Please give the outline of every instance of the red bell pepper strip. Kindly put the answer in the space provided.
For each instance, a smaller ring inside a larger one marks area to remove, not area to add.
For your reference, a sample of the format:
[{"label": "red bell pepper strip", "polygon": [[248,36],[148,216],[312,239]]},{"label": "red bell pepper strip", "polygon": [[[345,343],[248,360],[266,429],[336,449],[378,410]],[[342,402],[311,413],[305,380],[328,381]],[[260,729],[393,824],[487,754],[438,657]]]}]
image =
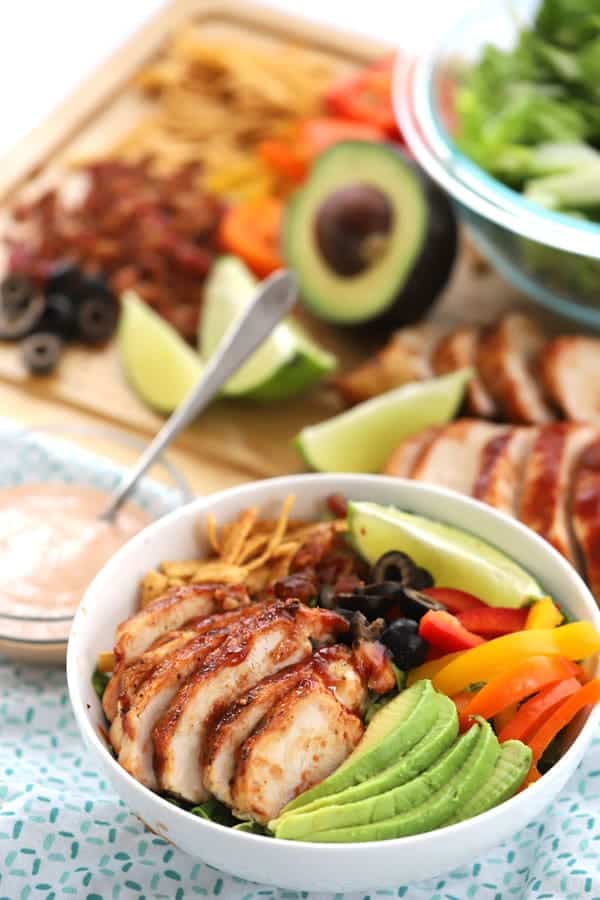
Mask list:
[{"label": "red bell pepper strip", "polygon": [[356,121],[376,125],[384,130],[387,135],[396,139],[401,138],[397,125],[392,102],[392,82],[395,54],[390,54],[356,73],[337,82],[326,92],[325,103],[328,111],[335,115]]},{"label": "red bell pepper strip", "polygon": [[474,697],[461,716],[461,728],[465,727],[472,716],[478,715],[490,719],[507,706],[533,694],[546,686],[572,677],[579,672],[579,667],[574,663],[561,656],[547,656],[537,655],[520,661],[507,668],[500,674],[490,680]]},{"label": "red bell pepper strip", "polygon": [[265,139],[258,145],[258,155],[268,167],[286,180],[296,183],[302,182],[307,173],[308,167],[307,162],[294,149],[290,142],[279,139]]},{"label": "red bell pepper strip", "polygon": [[421,592],[436,600],[445,606],[448,612],[456,614],[472,609],[479,608],[490,609],[485,603],[473,595],[457,589],[442,587],[430,587]]},{"label": "red bell pepper strip", "polygon": [[574,717],[584,707],[597,703],[600,699],[600,677],[588,682],[561,703],[527,742],[533,752],[533,765],[536,766],[544,751],[554,738]]},{"label": "red bell pepper strip", "polygon": [[573,677],[548,686],[540,691],[529,700],[522,704],[509,721],[499,730],[498,738],[501,742],[512,739],[526,740],[529,735],[536,729],[544,718],[565,699],[575,693],[581,686],[579,681]]},{"label": "red bell pepper strip", "polygon": [[526,625],[529,609],[520,609],[484,606],[466,610],[457,614],[457,618],[466,629],[487,638],[494,638],[510,633],[523,630]]},{"label": "red bell pepper strip", "polygon": [[449,653],[456,651],[470,649],[484,642],[483,638],[467,630],[453,614],[444,611],[430,610],[421,619],[419,625],[419,633],[424,640],[434,647]]},{"label": "red bell pepper strip", "polygon": [[265,277],[284,265],[279,248],[282,213],[282,204],[274,198],[267,197],[231,207],[225,214],[221,222],[219,232],[219,242],[224,249],[240,257],[258,277]]},{"label": "red bell pepper strip", "polygon": [[471,702],[475,694],[471,691],[466,690],[458,693],[451,698],[456,707],[459,718],[462,716],[463,712]]}]

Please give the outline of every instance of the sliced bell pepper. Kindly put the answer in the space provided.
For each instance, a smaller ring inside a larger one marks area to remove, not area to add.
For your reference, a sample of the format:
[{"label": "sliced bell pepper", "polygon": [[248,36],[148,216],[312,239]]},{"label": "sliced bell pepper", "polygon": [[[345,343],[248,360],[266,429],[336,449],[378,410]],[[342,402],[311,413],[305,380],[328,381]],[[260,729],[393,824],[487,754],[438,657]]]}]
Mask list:
[{"label": "sliced bell pepper", "polygon": [[357,121],[376,125],[384,130],[388,136],[398,139],[400,135],[397,125],[392,102],[392,80],[395,54],[390,54],[371,65],[348,77],[343,78],[332,85],[325,95],[325,103],[328,110],[333,114]]},{"label": "sliced bell pepper", "polygon": [[429,610],[421,619],[419,625],[419,635],[432,646],[449,653],[451,652],[470,649],[483,643],[484,639],[478,635],[471,632],[462,625],[457,617],[448,612],[437,610]]},{"label": "sliced bell pepper", "polygon": [[512,703],[518,702],[546,686],[573,677],[579,668],[574,663],[560,656],[546,656],[539,655],[518,661],[490,680],[480,691],[473,695],[471,701],[463,710],[460,717],[461,729],[467,727],[471,718],[477,715],[489,719]]},{"label": "sliced bell pepper", "polygon": [[576,622],[550,629],[540,629],[518,632],[491,640],[463,653],[435,674],[432,679],[435,688],[449,696],[456,694],[471,683],[489,680],[514,663],[533,655],[558,655],[573,660],[582,660],[600,650],[600,634],[590,622]]},{"label": "sliced bell pepper", "polygon": [[529,700],[522,704],[510,719],[498,731],[498,738],[501,742],[513,739],[526,740],[529,734],[538,727],[543,717],[547,716],[558,704],[577,691],[581,687],[580,683],[576,678],[572,677],[550,685],[540,691]]},{"label": "sliced bell pepper", "polygon": [[450,613],[457,614],[475,608],[490,608],[478,598],[471,594],[457,589],[442,587],[431,587],[424,590],[421,592],[443,604]]},{"label": "sliced bell pepper", "polygon": [[559,705],[527,742],[533,752],[533,767],[537,765],[546,748],[560,731],[567,726],[577,713],[587,706],[597,703],[600,699],[600,677],[586,683]]},{"label": "sliced bell pepper", "polygon": [[476,694],[473,692],[465,690],[458,693],[451,698],[456,707],[459,718],[462,716],[463,712],[470,704]]},{"label": "sliced bell pepper", "polygon": [[484,606],[466,610],[458,614],[457,618],[466,629],[486,638],[493,638],[525,629],[528,613],[528,609],[520,609]]},{"label": "sliced bell pepper", "polygon": [[452,653],[446,654],[427,661],[420,666],[408,672],[407,681],[407,686],[410,686],[417,681],[423,679],[433,679],[435,675],[448,665],[448,664],[462,655],[463,651],[460,651]]},{"label": "sliced bell pepper", "polygon": [[283,265],[279,247],[282,213],[282,203],[273,197],[265,197],[260,199],[231,207],[225,214],[221,222],[219,233],[219,241],[223,249],[240,257],[256,275],[262,278],[267,276]]},{"label": "sliced bell pepper", "polygon": [[273,171],[285,179],[294,183],[300,183],[307,174],[308,162],[298,154],[290,142],[280,139],[265,139],[258,145],[258,153],[263,162]]},{"label": "sliced bell pepper", "polygon": [[545,597],[536,602],[529,608],[525,627],[527,630],[539,628],[552,628],[560,625],[564,617],[556,605],[550,597]]},{"label": "sliced bell pepper", "polygon": [[513,719],[517,712],[519,707],[517,703],[513,703],[506,707],[494,716],[493,719],[494,729],[498,735],[508,724]]}]

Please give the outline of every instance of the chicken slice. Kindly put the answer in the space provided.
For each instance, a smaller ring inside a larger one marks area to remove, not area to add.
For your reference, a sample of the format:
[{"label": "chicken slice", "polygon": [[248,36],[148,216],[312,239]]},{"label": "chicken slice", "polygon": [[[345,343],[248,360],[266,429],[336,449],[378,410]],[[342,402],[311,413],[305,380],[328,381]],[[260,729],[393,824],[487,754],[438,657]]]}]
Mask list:
[{"label": "chicken slice", "polygon": [[321,680],[313,676],[305,679],[282,699],[272,711],[265,717],[240,749],[231,791],[234,809],[241,815],[265,823],[278,816],[283,807],[297,795],[325,778],[345,760],[358,743],[363,733],[363,726],[360,718],[347,710],[325,686]]},{"label": "chicken slice", "polygon": [[480,467],[473,487],[472,496],[512,516],[517,515],[523,482],[526,460],[536,438],[537,428],[519,427],[509,429],[491,438],[482,449],[480,457]]},{"label": "chicken slice", "polygon": [[230,706],[216,724],[207,741],[203,774],[205,786],[218,799],[228,805],[232,805],[231,786],[239,748],[260,722],[280,700],[310,674],[320,679],[346,708],[357,714],[361,712],[367,695],[365,680],[350,649],[340,644],[317,651],[309,660],[282,670],[269,678],[264,679]]},{"label": "chicken slice", "polygon": [[[464,326],[453,331],[441,339],[434,351],[432,358],[432,362],[434,373],[441,375],[453,372],[465,367],[475,367],[477,358],[480,336],[480,329],[469,326]],[[465,396],[468,412],[474,416],[491,419],[498,415],[498,409],[497,405],[479,377],[475,376],[470,381],[467,387]]]},{"label": "chicken slice", "polygon": [[355,404],[363,401],[409,382],[423,380],[432,376],[432,370],[430,360],[431,351],[440,334],[439,329],[429,323],[405,328],[395,332],[383,348],[359,367],[336,379],[336,386],[343,397],[348,403]]},{"label": "chicken slice", "polygon": [[573,471],[578,458],[597,433],[590,427],[562,422],[540,427],[526,465],[523,489],[519,514],[521,521],[547,540],[573,565],[577,567],[577,551],[573,535],[570,508],[570,499]]},{"label": "chicken slice", "polygon": [[240,627],[216,650],[212,652],[199,669],[178,692],[166,712],[153,729],[155,768],[160,788],[192,802],[202,802],[209,796],[202,778],[202,763],[206,736],[211,721],[242,694],[263,679],[309,656],[312,651],[311,638],[319,640],[348,632],[348,622],[336,613],[320,609],[311,609],[295,601],[271,603],[260,616],[244,627]]},{"label": "chicken slice", "polygon": [[470,495],[480,467],[480,459],[483,448],[490,439],[504,433],[505,427],[474,419],[462,418],[443,428],[440,432],[422,452],[416,461],[410,474],[413,479],[439,485]]},{"label": "chicken slice", "polygon": [[584,451],[577,464],[573,481],[572,513],[574,529],[583,560],[586,577],[592,593],[600,606],[600,438],[597,437]]},{"label": "chicken slice", "polygon": [[383,470],[383,474],[399,477],[409,477],[417,459],[440,432],[441,428],[437,426],[433,426],[424,429],[403,441],[392,453],[388,459]]},{"label": "chicken slice", "polygon": [[545,336],[533,320],[522,314],[514,313],[503,317],[497,325],[481,336],[477,358],[477,365],[480,376],[485,386],[499,406],[503,415],[510,423],[543,424],[555,418],[544,398],[543,391],[536,378],[535,370],[539,356],[546,342]]},{"label": "chicken slice", "polygon": [[565,335],[550,341],[543,350],[540,359],[540,369],[546,391],[555,404],[561,409],[567,419],[578,422],[585,422],[600,424],[600,339],[590,337]]}]

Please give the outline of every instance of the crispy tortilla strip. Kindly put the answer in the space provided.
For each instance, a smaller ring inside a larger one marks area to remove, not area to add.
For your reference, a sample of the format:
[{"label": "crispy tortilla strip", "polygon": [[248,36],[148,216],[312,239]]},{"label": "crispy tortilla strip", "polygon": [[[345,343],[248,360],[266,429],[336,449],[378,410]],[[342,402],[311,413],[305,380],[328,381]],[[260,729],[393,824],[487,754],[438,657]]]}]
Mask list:
[{"label": "crispy tortilla strip", "polygon": [[282,541],[286,531],[289,517],[289,514],[295,500],[294,495],[288,495],[283,502],[282,508],[278,522],[262,555],[252,561],[248,566],[249,571],[259,568],[267,561],[275,549]]},{"label": "crispy tortilla strip", "polygon": [[256,507],[252,507],[244,510],[241,512],[228,535],[227,540],[222,544],[220,554],[224,562],[235,564],[237,563],[244,548],[245,542],[251,533],[258,516],[258,512]]},{"label": "crispy tortilla strip", "polygon": [[268,542],[269,538],[268,532],[263,534],[256,534],[248,539],[237,561],[239,565],[244,565],[260,552],[261,552]]},{"label": "crispy tortilla strip", "polygon": [[220,554],[220,546],[217,532],[216,519],[213,514],[208,514],[206,521],[206,534],[209,544],[216,554]]},{"label": "crispy tortilla strip", "polygon": [[140,604],[141,608],[146,607],[151,602],[156,599],[168,589],[168,580],[167,576],[155,570],[150,570],[143,578],[140,587]]},{"label": "crispy tortilla strip", "polygon": [[198,568],[194,572],[192,579],[193,583],[205,583],[210,582],[230,584],[240,584],[245,581],[247,574],[247,568],[226,563],[219,560],[208,560],[197,564]]},{"label": "crispy tortilla strip", "polygon": [[185,560],[181,561],[165,561],[161,563],[160,568],[161,572],[165,574],[170,579],[188,579],[193,577],[198,568],[202,564],[202,560]]}]

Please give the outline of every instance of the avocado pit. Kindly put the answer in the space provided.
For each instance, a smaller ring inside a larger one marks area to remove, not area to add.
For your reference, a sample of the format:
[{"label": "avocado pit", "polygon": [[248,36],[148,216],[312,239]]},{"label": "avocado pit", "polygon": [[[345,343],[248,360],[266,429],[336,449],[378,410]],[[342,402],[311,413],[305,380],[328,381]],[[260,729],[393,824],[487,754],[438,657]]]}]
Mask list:
[{"label": "avocado pit", "polygon": [[318,209],[315,222],[315,232],[317,244],[324,261],[341,277],[351,277],[361,273],[383,255],[388,244],[388,238],[394,226],[394,211],[390,201],[383,191],[367,183],[359,183],[342,187],[327,196]]}]

